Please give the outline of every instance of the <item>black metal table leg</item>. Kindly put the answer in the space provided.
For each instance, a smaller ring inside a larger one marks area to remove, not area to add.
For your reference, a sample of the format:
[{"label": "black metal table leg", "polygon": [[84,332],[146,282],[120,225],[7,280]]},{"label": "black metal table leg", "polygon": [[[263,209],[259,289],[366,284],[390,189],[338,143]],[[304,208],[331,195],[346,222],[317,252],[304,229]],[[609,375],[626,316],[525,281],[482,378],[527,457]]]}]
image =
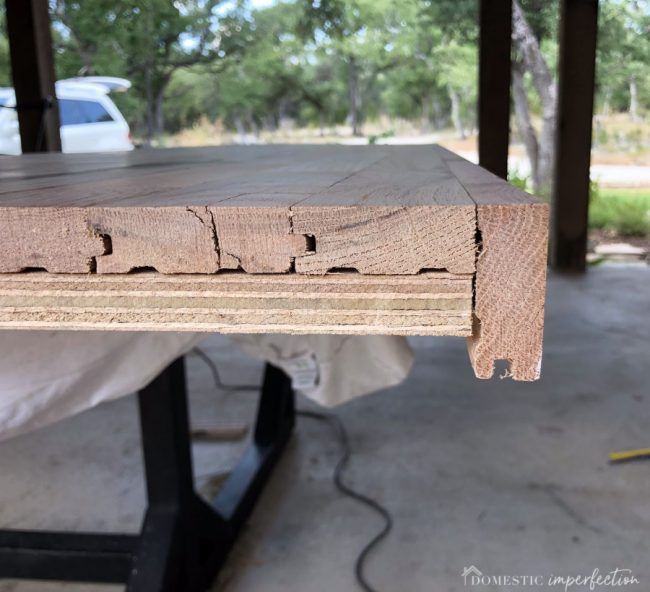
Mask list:
[{"label": "black metal table leg", "polygon": [[212,503],[206,503],[194,492],[184,362],[180,359],[173,363],[138,394],[148,503],[140,535],[0,530],[0,578],[49,579],[69,581],[126,582],[128,592],[203,591],[208,587],[222,564],[251,511],[273,467],[291,434],[295,419],[293,391],[288,377],[280,370],[270,365],[266,366],[253,438],[244,455]]},{"label": "black metal table leg", "polygon": [[0,578],[56,580],[86,582],[117,583],[127,581],[133,557],[138,544],[139,535],[118,535],[95,533],[73,533],[44,531],[0,530]]},{"label": "black metal table leg", "polygon": [[280,369],[267,364],[262,387],[253,439],[249,447],[238,465],[221,488],[213,503],[216,510],[232,527],[239,529],[250,513],[254,504],[269,473],[291,433],[295,422],[294,396],[290,380]]}]

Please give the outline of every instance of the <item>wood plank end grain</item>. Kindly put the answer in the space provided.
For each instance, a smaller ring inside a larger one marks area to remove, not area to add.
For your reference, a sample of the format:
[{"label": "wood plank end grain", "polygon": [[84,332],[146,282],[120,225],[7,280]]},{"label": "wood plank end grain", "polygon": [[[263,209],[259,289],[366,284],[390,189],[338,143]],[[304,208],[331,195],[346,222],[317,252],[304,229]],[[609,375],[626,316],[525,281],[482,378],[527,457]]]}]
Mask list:
[{"label": "wood plank end grain", "polygon": [[476,207],[481,243],[475,279],[473,335],[468,340],[468,349],[475,374],[480,378],[491,378],[496,360],[507,360],[509,367],[506,374],[517,380],[531,381],[539,378],[541,367],[547,261],[549,208],[547,204],[538,203],[526,205],[488,205]]}]

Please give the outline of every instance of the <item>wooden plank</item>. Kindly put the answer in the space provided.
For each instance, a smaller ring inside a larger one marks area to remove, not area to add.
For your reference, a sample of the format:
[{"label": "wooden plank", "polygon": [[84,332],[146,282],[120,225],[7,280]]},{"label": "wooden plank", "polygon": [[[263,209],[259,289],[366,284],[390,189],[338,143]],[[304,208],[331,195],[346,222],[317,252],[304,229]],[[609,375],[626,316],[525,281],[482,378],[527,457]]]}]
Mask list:
[{"label": "wooden plank", "polygon": [[511,49],[512,11],[512,0],[479,0],[479,22],[480,26],[479,47],[479,84],[478,117],[479,134],[478,139],[479,165],[503,179],[507,178],[508,166],[510,107]]},{"label": "wooden plank", "polygon": [[[426,268],[471,274],[475,267],[475,204],[444,163],[436,147],[267,146],[256,148],[227,147],[174,152],[174,158],[164,151],[137,151],[132,155],[107,155],[105,161],[89,155],[67,155],[54,159],[5,159],[1,163],[0,251],[3,255],[2,272],[17,272],[26,268],[42,268],[51,272],[125,273],[132,269],[151,267],[162,273],[213,273],[221,269],[242,269],[251,273],[296,272],[318,274],[343,268],[370,274],[414,274]],[[73,250],[66,242],[67,235],[76,237]]]},{"label": "wooden plank", "polygon": [[407,147],[388,151],[384,158],[343,179],[325,190],[315,193],[292,208],[294,232],[314,237],[315,250],[296,259],[296,271],[300,273],[325,273],[333,268],[352,268],[362,273],[413,274],[425,269],[443,269],[456,273],[472,273],[475,267],[475,204],[445,164],[438,150],[431,147]]},{"label": "wooden plank", "polygon": [[558,106],[558,119],[553,193],[551,261],[555,269],[582,273],[586,267],[586,258],[590,185],[591,138],[594,95],[597,34],[598,0],[563,0],[561,4],[560,19]]},{"label": "wooden plank", "polygon": [[0,329],[58,329],[211,331],[227,333],[271,333],[445,335],[467,336],[471,334],[472,278],[440,272],[428,272],[411,277],[377,276],[367,277],[352,273],[336,273],[325,276],[284,275],[252,275],[236,272],[211,275],[163,275],[153,272],[116,275],[85,275],[33,272],[0,275]]},{"label": "wooden plank", "polygon": [[[225,270],[242,270],[266,279],[266,291],[271,283],[300,282],[279,300],[267,294],[260,305],[234,306],[230,300],[209,300],[205,294],[188,307],[165,295],[166,307],[137,289],[127,300],[110,292],[86,311],[90,296],[84,287],[82,296],[41,293],[28,309],[20,308],[20,300],[5,301],[0,318],[8,326],[124,329],[128,328],[214,330],[227,332],[384,333],[432,335],[465,335],[476,376],[491,377],[496,360],[507,359],[510,373],[517,380],[535,380],[539,375],[542,345],[548,206],[492,174],[439,147],[262,146],[163,151],[138,151],[131,155],[59,155],[0,159],[0,177],[10,183],[0,185],[0,273],[42,268],[52,272],[91,272],[76,281],[89,286],[95,281],[137,282],[127,271],[150,267],[175,279],[179,273],[207,273],[205,281],[226,281]],[[436,299],[433,287],[424,306],[416,288],[423,277],[442,281],[443,276],[474,282],[473,303],[459,311]],[[349,308],[349,297],[330,297],[328,289],[349,291],[349,281],[370,294],[398,280],[408,281],[403,293],[386,308],[386,299],[364,295],[364,307]],[[313,290],[309,306],[301,294]],[[344,268],[361,274],[337,273]]]},{"label": "wooden plank", "polygon": [[508,364],[507,374],[517,380],[536,380],[540,376],[543,334],[549,206],[534,197],[504,182],[500,178],[448,151],[445,161],[477,204],[477,222],[479,245],[474,288],[474,323],[473,334],[468,340],[468,349],[475,374],[480,378],[491,378],[496,360],[506,360]]},{"label": "wooden plank", "polygon": [[22,149],[24,153],[37,152],[60,151],[59,116],[55,92],[55,74],[48,4],[47,0],[6,0],[6,22],[10,53],[13,84],[16,95],[16,101]]},{"label": "wooden plank", "polygon": [[293,257],[307,252],[306,237],[291,234],[289,208],[247,208],[225,207],[218,210],[204,206],[182,208],[164,207],[130,208],[94,208],[87,213],[89,226],[102,236],[111,238],[110,252],[96,258],[97,273],[126,273],[135,268],[151,267],[162,273],[215,273],[221,269],[241,269],[252,272],[281,273],[290,271]]},{"label": "wooden plank", "polygon": [[128,152],[82,153],[74,154],[31,154],[18,158],[3,159],[2,169],[10,178],[26,180],[47,177],[57,177],[103,171],[118,171],[121,178],[127,168],[131,172],[143,170],[147,173],[157,170],[161,171],[175,167],[193,167],[206,164],[216,167],[223,165],[227,168],[246,163],[251,173],[266,168],[280,168],[292,171],[300,170],[317,171],[325,167],[350,173],[358,170],[384,156],[383,146],[364,146],[359,153],[359,146],[295,145],[272,144],[251,146],[191,147],[158,149],[144,148]]},{"label": "wooden plank", "polygon": [[55,273],[81,273],[93,271],[96,265],[96,259],[108,251],[107,245],[101,235],[89,226],[84,211],[79,208],[50,208],[46,210],[42,208],[0,208],[0,273],[14,272],[33,267],[43,268]]}]

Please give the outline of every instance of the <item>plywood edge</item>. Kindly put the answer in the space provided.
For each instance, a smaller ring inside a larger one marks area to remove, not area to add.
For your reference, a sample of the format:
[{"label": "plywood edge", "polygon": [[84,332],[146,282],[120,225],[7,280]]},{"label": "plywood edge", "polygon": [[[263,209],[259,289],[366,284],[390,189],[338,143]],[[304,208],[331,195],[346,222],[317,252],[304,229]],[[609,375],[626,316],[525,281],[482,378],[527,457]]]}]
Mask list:
[{"label": "plywood edge", "polygon": [[471,334],[472,276],[453,276],[447,273],[431,272],[411,277],[375,276],[366,280],[358,274],[334,274],[323,277],[292,274],[260,275],[233,273],[212,275],[166,276],[155,273],[141,273],[120,275],[59,275],[42,272],[0,275],[0,327],[19,329],[48,328],[122,330],[178,330],[182,331],[324,333],[418,335],[467,335]]},{"label": "plywood edge", "polygon": [[506,360],[509,366],[506,374],[516,380],[531,381],[539,378],[541,367],[546,277],[549,209],[545,203],[477,205],[477,221],[481,244],[476,266],[473,333],[468,339],[468,350],[475,375],[480,378],[491,378],[494,372],[494,365],[497,360]]},{"label": "plywood edge", "polygon": [[112,317],[104,322],[97,320],[88,322],[61,318],[57,320],[49,321],[23,319],[19,322],[7,319],[0,314],[0,330],[46,330],[95,331],[118,331],[135,332],[139,331],[158,332],[185,332],[233,334],[273,334],[296,335],[376,335],[450,337],[467,337],[471,332],[471,328],[454,324],[427,326],[417,324],[413,326],[402,325],[398,327],[378,324],[364,325],[357,324],[348,326],[321,324],[316,325],[276,324],[232,323],[232,319],[226,319],[221,323],[213,321],[208,323],[192,322],[161,322],[157,319],[149,320],[138,319],[137,321]]}]

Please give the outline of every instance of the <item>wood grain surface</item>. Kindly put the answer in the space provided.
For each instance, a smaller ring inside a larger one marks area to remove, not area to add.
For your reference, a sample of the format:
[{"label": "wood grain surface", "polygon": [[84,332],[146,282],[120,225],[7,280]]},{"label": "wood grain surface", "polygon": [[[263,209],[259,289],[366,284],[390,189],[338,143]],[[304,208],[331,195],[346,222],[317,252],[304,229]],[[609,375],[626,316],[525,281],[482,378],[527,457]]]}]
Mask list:
[{"label": "wood grain surface", "polygon": [[[507,360],[507,374],[517,380],[535,380],[540,374],[545,290],[548,208],[544,203],[451,152],[436,146],[266,146],[156,150],[84,155],[42,154],[0,158],[0,273],[39,269],[58,274],[79,274],[64,291],[61,276],[51,275],[56,294],[49,293],[43,275],[34,275],[21,308],[14,276],[0,278],[6,284],[0,322],[1,327],[134,328],[254,332],[381,333],[467,336],[470,359],[478,378],[492,377],[496,360]],[[196,275],[189,275],[185,286],[182,274],[206,274],[205,281],[232,287],[228,269],[243,271],[261,280],[245,307],[223,293],[209,296]],[[438,297],[439,284],[455,277],[471,288],[469,304],[464,292],[461,310],[444,308],[456,301]],[[152,296],[141,285],[143,274],[124,275],[142,269],[158,271],[144,284],[155,285]],[[348,293],[352,284],[365,308],[350,308]],[[269,296],[266,290],[275,282],[284,287],[283,297]],[[161,274],[184,295],[171,297]],[[410,276],[401,293],[392,282]],[[427,296],[417,290],[421,279]]]},{"label": "wood grain surface", "polygon": [[369,274],[414,274],[428,268],[468,274],[475,270],[475,204],[446,165],[436,147],[261,146],[166,150],[138,150],[128,154],[82,155],[30,155],[0,160],[0,245],[2,273],[38,267],[53,272],[123,273],[146,266],[162,273],[213,273],[221,269],[241,269],[250,273],[298,272],[322,275],[333,269],[350,269]]}]

